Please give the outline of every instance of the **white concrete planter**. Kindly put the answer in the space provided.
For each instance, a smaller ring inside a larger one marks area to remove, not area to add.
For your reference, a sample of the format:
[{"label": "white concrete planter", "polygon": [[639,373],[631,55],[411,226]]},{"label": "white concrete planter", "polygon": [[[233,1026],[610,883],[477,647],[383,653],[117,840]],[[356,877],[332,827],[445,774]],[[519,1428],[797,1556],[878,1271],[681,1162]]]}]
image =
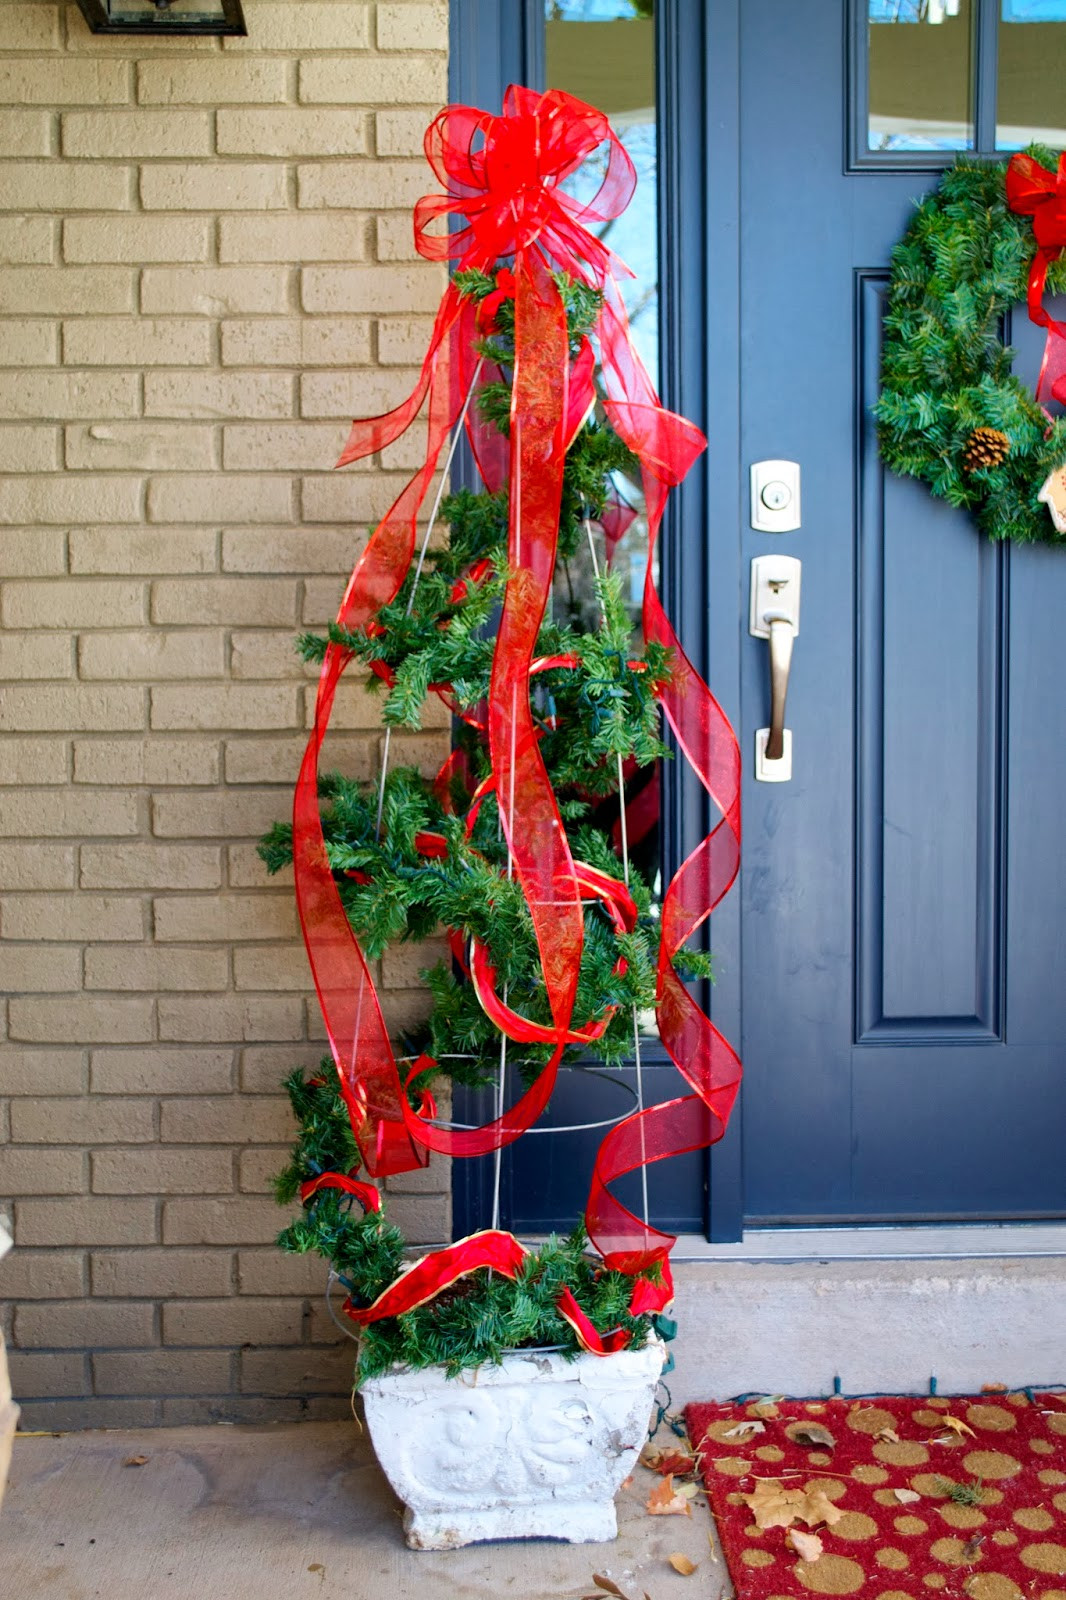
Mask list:
[{"label": "white concrete planter", "polygon": [[396,1369],[361,1386],[367,1420],[378,1459],[395,1492],[406,1504],[404,1525],[409,1548],[449,1550],[477,1541],[545,1537],[575,1542],[605,1541],[618,1535],[614,1495],[634,1465],[647,1433],[655,1388],[666,1355],[662,1341],[652,1340],[644,1348],[601,1357],[585,1354],[569,1362],[550,1352],[515,1352],[498,1365],[486,1365],[449,1379],[439,1367],[415,1371]]}]

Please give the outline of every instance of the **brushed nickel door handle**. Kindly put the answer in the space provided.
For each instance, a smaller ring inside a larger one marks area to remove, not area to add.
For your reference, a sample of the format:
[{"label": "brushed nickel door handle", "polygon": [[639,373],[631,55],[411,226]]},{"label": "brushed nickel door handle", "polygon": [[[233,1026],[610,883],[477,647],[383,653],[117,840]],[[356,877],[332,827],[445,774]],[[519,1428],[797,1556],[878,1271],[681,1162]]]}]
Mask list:
[{"label": "brushed nickel door handle", "polygon": [[764,759],[769,762],[781,760],[784,752],[785,710],[795,631],[791,613],[776,611],[764,614],[769,631],[771,694],[771,706],[770,725],[765,745]]},{"label": "brushed nickel door handle", "polygon": [[771,706],[770,725],[756,730],[755,776],[758,781],[773,782],[790,781],[792,774],[792,734],[785,724],[785,713],[794,642],[799,630],[801,563],[796,557],[768,554],[752,560],[749,630],[752,636],[769,642]]}]

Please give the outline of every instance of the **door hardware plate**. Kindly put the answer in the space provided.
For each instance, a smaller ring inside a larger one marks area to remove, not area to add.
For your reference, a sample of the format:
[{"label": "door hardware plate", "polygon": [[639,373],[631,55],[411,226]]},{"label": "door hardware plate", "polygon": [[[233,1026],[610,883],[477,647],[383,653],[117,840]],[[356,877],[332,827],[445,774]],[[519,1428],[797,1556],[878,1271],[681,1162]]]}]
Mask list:
[{"label": "door hardware plate", "polygon": [[769,460],[753,463],[750,468],[751,526],[757,532],[782,533],[800,529],[801,523],[800,468],[798,463],[785,460]]},{"label": "door hardware plate", "polygon": [[765,727],[755,731],[755,773],[756,781],[765,782],[790,782],[792,777],[792,731],[786,727],[783,731],[783,745],[782,756],[776,760],[767,760],[765,753],[770,730]]},{"label": "door hardware plate", "polygon": [[795,557],[774,553],[754,557],[751,564],[749,631],[752,637],[769,639],[769,624],[766,619],[767,613],[788,616],[792,622],[793,634],[798,637],[800,618],[801,562]]}]

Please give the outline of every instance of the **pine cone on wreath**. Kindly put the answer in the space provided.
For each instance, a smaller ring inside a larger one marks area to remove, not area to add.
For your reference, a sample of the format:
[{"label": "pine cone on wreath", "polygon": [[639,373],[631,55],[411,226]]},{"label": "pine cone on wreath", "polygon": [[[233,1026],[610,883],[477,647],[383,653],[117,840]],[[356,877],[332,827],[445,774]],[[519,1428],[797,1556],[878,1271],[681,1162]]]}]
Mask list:
[{"label": "pine cone on wreath", "polygon": [[1006,458],[1010,449],[1010,438],[1001,430],[987,426],[981,426],[974,430],[967,441],[963,457],[963,467],[966,472],[971,473],[980,469],[990,469],[999,466]]}]

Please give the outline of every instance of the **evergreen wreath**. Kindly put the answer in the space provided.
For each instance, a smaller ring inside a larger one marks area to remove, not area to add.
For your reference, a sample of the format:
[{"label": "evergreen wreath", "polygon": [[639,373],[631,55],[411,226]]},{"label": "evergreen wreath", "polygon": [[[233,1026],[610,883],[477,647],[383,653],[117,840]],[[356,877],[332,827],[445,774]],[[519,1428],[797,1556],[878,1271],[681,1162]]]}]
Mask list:
[{"label": "evergreen wreath", "polygon": [[[881,457],[892,472],[924,481],[935,495],[969,511],[989,538],[1028,542],[1066,543],[1037,496],[1049,475],[1066,461],[1066,418],[1052,419],[1010,369],[1014,352],[1001,341],[1002,318],[1025,297],[1036,246],[1030,219],[1009,209],[1005,187],[1007,164],[962,157],[942,177],[938,188],[919,202],[905,235],[893,251],[888,307],[885,317],[880,398],[875,408]],[[1047,271],[1047,293],[1066,292],[1066,260],[1059,259]],[[1043,165],[1055,166],[1056,156],[1035,144],[1027,152]]]}]

